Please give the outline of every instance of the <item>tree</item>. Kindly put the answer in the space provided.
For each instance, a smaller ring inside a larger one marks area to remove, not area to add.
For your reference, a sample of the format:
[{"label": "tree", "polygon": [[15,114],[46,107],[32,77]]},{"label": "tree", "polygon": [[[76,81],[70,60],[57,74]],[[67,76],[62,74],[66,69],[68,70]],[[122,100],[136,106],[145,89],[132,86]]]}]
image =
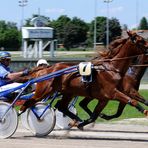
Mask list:
[{"label": "tree", "polygon": [[87,33],[89,28],[88,27],[87,23],[86,23],[82,20],[76,17],[75,17],[72,19],[71,19],[68,17],[64,15],[62,16],[60,16],[55,22],[55,19],[52,23],[51,21],[51,28],[52,26],[55,30],[55,38],[57,38],[59,43],[64,44],[65,48],[68,50],[75,45],[79,45],[81,43],[85,42],[87,38]]},{"label": "tree", "polygon": [[21,46],[21,34],[18,30],[14,29],[10,29],[6,30],[3,34],[3,40],[4,38],[3,42],[2,47],[8,48],[10,50],[19,49]]},{"label": "tree", "polygon": [[66,24],[70,21],[71,21],[71,19],[65,15],[62,15],[56,20],[51,21],[50,25],[48,25],[54,29],[54,38],[58,39],[58,43],[63,44],[64,40],[64,28]]},{"label": "tree", "polygon": [[76,17],[74,17],[70,22],[65,25],[64,30],[64,45],[67,49],[71,47],[78,46],[82,43],[84,43],[87,39],[87,35],[88,29],[89,29],[87,24],[82,20]]},{"label": "tree", "polygon": [[116,37],[121,36],[122,30],[119,22],[116,18],[112,18],[109,22],[109,32],[110,30],[109,35],[110,42],[114,40]]},{"label": "tree", "polygon": [[139,25],[138,29],[144,30],[148,30],[148,23],[146,18],[144,17],[142,17],[142,18]]},{"label": "tree", "polygon": [[[100,42],[104,43],[105,41],[105,32],[106,22],[106,18],[104,17],[96,17],[96,42],[99,43]],[[94,22],[95,24],[94,19],[90,24],[89,35],[88,36],[88,40],[86,40],[90,43],[88,44],[91,45],[93,44],[94,34]]]},{"label": "tree", "polygon": [[19,48],[21,45],[21,34],[17,29],[16,23],[10,22],[0,21],[0,47],[3,47],[8,49],[9,50],[19,49]]},{"label": "tree", "polygon": [[[96,20],[96,41],[99,42],[103,43],[105,46],[106,42],[106,17],[97,17]],[[109,41],[112,42],[110,41],[114,40],[115,37],[120,36],[122,31],[121,28],[119,21],[115,18],[111,18],[113,19],[109,19]],[[93,32],[94,28],[94,20],[93,20],[90,25],[90,29],[89,40],[90,41],[93,43],[94,31]]]}]

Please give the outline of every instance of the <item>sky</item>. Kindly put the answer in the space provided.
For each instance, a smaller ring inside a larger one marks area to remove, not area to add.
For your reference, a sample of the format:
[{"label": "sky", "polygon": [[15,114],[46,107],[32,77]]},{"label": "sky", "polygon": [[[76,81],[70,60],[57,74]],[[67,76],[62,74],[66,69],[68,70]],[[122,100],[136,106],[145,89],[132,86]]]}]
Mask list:
[{"label": "sky", "polygon": [[[58,17],[62,15],[66,15],[71,18],[76,17],[80,18],[86,22],[91,22],[95,17],[95,16],[109,16],[109,19],[110,18],[114,17],[118,19],[121,25],[126,24],[127,24],[129,29],[136,27],[137,23],[139,23],[141,18],[144,16],[148,19],[148,0],[112,0],[112,2],[108,3],[108,4],[103,1],[105,0],[26,0],[28,1],[26,6],[25,7],[21,7],[19,5],[19,0],[0,0],[0,20],[3,20],[17,23],[17,26],[20,26],[22,18],[26,19],[31,18],[33,14],[38,14],[40,11],[40,14],[48,17],[52,20],[54,20],[58,18]],[[109,14],[110,15],[108,15],[107,11],[108,9]],[[22,10],[24,13],[24,18],[23,15]]]}]

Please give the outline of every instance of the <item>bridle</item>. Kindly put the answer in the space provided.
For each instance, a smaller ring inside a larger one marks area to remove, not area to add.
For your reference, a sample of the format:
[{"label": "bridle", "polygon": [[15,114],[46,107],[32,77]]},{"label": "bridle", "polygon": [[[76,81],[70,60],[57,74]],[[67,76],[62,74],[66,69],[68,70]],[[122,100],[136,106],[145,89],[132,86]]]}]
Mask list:
[{"label": "bridle", "polygon": [[141,55],[142,55],[144,54],[139,54],[137,55],[131,56],[120,58],[111,59],[107,59],[99,60],[99,62],[110,62],[114,61],[125,60],[135,58]]},{"label": "bridle", "polygon": [[[142,50],[143,50],[143,49],[147,51],[144,53],[148,53],[148,50],[147,52],[148,48],[144,47],[143,45],[137,44],[136,39],[137,34],[136,34],[134,35],[131,37],[132,36],[129,37],[133,44],[135,44],[137,47],[138,48]],[[142,37],[141,43],[142,41],[143,43],[146,42]],[[143,47],[142,48],[142,46],[143,46]]]}]

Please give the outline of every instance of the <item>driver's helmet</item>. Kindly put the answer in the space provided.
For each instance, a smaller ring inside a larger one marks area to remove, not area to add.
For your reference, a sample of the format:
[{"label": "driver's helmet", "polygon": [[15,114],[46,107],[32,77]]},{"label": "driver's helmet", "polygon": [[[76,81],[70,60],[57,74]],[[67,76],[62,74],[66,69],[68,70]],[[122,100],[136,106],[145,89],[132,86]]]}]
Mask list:
[{"label": "driver's helmet", "polygon": [[1,51],[0,54],[0,60],[7,59],[11,59],[11,54],[10,53],[5,51]]},{"label": "driver's helmet", "polygon": [[40,59],[39,61],[38,59],[37,66],[46,65],[48,66],[50,64],[44,59]]}]

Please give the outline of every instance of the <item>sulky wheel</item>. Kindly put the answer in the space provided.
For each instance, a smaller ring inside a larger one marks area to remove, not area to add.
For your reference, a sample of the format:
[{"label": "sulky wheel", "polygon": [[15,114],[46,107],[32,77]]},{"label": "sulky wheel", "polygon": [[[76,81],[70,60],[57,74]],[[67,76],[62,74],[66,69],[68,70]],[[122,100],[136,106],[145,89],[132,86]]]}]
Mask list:
[{"label": "sulky wheel", "polygon": [[[29,127],[29,128],[34,135],[39,136],[39,137],[48,135],[54,128],[56,120],[55,115],[55,113],[53,109],[52,108],[48,108],[45,112],[41,118],[42,119],[38,119],[31,109],[29,109],[28,114],[27,120]],[[41,115],[46,107],[46,105],[45,104],[40,102],[35,105],[35,110],[38,115]]]},{"label": "sulky wheel", "polygon": [[10,109],[6,114],[2,120],[2,118],[8,108],[9,108],[10,104],[5,102],[0,102],[0,138],[4,138],[2,139],[6,138],[11,137],[15,132],[18,126],[18,118],[16,110],[12,107]]},{"label": "sulky wheel", "polygon": [[[71,127],[70,128],[69,123],[73,120],[67,116],[63,115],[63,113],[57,110],[56,111],[56,124],[55,128],[60,129],[70,129]],[[73,106],[71,106],[69,110],[73,113],[76,114],[77,112],[75,107]]]},{"label": "sulky wheel", "polygon": [[29,109],[28,109],[23,113],[21,114],[20,119],[22,124],[25,129],[29,130],[29,127],[27,119],[28,121],[28,115]]}]

